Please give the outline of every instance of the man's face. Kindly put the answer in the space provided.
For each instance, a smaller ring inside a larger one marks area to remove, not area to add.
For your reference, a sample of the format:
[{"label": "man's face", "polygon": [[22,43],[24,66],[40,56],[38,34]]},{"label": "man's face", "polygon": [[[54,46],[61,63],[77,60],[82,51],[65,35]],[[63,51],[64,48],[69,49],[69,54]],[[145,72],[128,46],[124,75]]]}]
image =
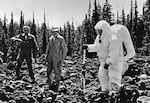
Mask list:
[{"label": "man's face", "polygon": [[23,28],[24,33],[29,33],[30,29],[29,31],[29,28],[25,27],[26,28]]},{"label": "man's face", "polygon": [[99,43],[101,43],[101,37],[103,30],[101,29],[97,29],[99,30],[96,30],[97,35],[99,35]]},{"label": "man's face", "polygon": [[97,35],[100,35],[101,37],[103,30],[101,29],[97,29],[99,30],[96,30]]},{"label": "man's face", "polygon": [[58,34],[58,31],[53,31],[52,34],[55,38]]}]

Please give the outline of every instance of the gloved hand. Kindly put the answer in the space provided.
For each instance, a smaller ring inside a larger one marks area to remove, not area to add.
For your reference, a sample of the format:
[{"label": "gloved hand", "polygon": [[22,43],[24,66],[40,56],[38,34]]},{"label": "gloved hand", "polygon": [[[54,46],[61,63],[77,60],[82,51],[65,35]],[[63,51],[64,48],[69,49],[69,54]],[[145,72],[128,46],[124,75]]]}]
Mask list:
[{"label": "gloved hand", "polygon": [[88,45],[84,44],[83,44],[83,49],[86,49],[87,51]]},{"label": "gloved hand", "polygon": [[106,64],[108,63],[105,63],[104,68],[107,69],[108,69],[111,64],[112,63]]}]

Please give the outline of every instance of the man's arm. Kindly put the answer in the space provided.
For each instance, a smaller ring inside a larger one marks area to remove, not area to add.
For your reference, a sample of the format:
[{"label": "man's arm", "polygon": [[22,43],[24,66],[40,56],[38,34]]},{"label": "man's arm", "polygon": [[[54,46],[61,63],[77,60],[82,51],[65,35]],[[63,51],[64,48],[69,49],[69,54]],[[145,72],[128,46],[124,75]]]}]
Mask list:
[{"label": "man's arm", "polygon": [[64,38],[62,38],[62,45],[61,43],[62,49],[62,63],[64,61],[67,55],[67,49],[68,51],[67,46],[65,42]]},{"label": "man's arm", "polygon": [[34,35],[32,35],[33,39],[33,44],[32,45],[33,49],[32,47],[33,51],[33,58],[36,58],[37,53],[39,49],[37,43],[37,42]]},{"label": "man's arm", "polygon": [[50,47],[50,38],[46,49],[46,61],[47,61],[49,53]]},{"label": "man's arm", "polygon": [[11,38],[11,40],[16,41],[23,41],[18,37],[20,37],[20,33],[19,35],[17,35]]},{"label": "man's arm", "polygon": [[99,44],[99,35],[98,35],[95,40],[94,43],[95,44],[88,44],[88,52],[97,52],[97,47]]}]

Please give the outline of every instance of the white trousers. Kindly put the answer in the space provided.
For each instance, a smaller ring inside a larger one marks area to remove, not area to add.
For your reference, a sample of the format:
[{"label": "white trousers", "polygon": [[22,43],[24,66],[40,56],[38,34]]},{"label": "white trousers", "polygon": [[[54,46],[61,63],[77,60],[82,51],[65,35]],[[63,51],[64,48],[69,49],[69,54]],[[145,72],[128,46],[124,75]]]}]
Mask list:
[{"label": "white trousers", "polygon": [[115,91],[119,90],[119,89],[121,86],[121,82],[123,70],[123,62],[119,62],[121,63],[117,63],[112,65],[107,69],[104,68],[104,63],[101,63],[100,68],[99,66],[98,76],[100,83],[102,91],[108,91],[115,90]]}]

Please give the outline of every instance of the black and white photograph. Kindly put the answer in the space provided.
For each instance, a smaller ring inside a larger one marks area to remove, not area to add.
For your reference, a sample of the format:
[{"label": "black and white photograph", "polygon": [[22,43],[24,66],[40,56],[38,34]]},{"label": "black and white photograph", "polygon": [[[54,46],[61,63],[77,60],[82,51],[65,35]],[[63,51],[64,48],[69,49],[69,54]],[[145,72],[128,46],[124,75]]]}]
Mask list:
[{"label": "black and white photograph", "polygon": [[0,0],[0,103],[150,103],[150,0]]}]

